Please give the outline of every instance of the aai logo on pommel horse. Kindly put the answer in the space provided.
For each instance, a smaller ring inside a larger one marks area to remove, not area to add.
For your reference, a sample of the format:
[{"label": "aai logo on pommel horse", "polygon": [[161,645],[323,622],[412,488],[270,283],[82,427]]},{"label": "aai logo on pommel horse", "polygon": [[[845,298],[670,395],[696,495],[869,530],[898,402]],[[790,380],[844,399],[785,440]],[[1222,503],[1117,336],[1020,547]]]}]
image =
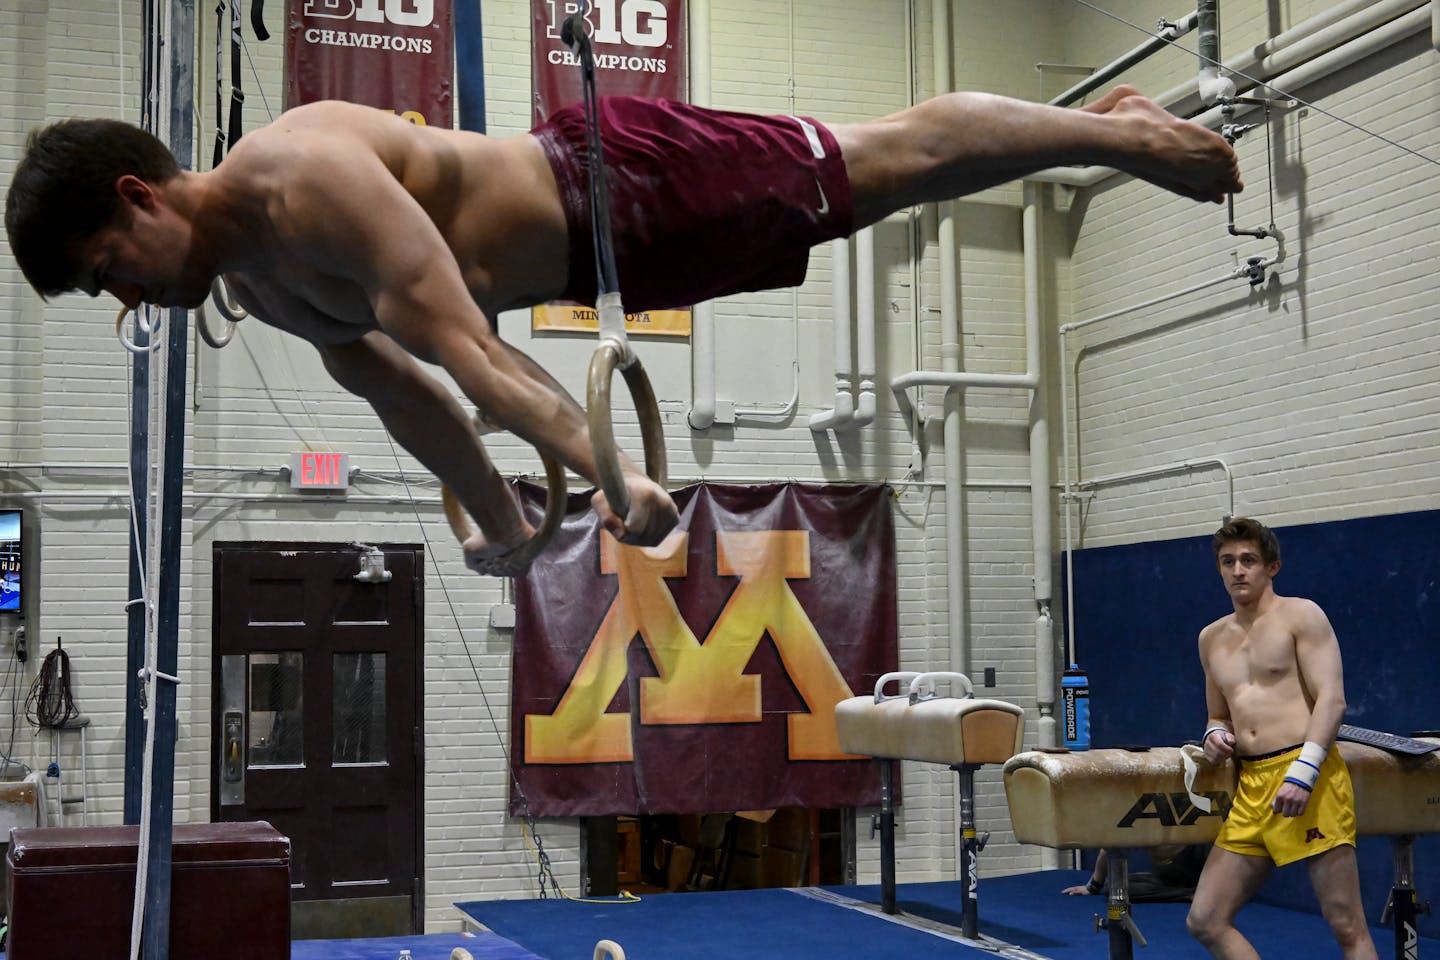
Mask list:
[{"label": "aai logo on pommel horse", "polygon": [[1186,791],[1174,792],[1154,792],[1141,794],[1135,802],[1116,824],[1119,828],[1132,828],[1139,820],[1154,820],[1167,827],[1194,825],[1201,817],[1220,816],[1229,811],[1230,795],[1224,791],[1213,791],[1203,794],[1212,801],[1212,811],[1208,813],[1195,806]]}]

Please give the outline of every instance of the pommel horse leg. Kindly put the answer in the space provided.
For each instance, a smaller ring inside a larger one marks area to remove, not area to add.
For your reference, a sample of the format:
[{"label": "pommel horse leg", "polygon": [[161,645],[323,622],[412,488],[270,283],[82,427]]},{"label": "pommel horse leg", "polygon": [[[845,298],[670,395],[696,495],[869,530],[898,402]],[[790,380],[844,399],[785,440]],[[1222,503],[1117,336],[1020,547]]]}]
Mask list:
[{"label": "pommel horse leg", "polygon": [[1381,923],[1385,924],[1393,917],[1395,960],[1419,960],[1419,944],[1417,914],[1430,912],[1429,904],[1419,904],[1413,884],[1414,868],[1413,847],[1416,836],[1407,834],[1391,837],[1394,867],[1394,881],[1391,893],[1381,918]]},{"label": "pommel horse leg", "polygon": [[960,827],[963,840],[961,853],[960,876],[962,904],[962,919],[961,928],[963,936],[974,940],[978,935],[978,852],[989,838],[981,839],[977,835],[974,805],[974,773],[978,768],[978,764],[956,764],[951,766],[959,778],[960,810]]},{"label": "pommel horse leg", "polygon": [[879,824],[881,843],[881,879],[882,909],[884,913],[894,915],[897,911],[896,900],[895,852],[894,777],[895,760],[887,758],[879,758],[881,774],[881,793],[882,803]]},{"label": "pommel horse leg", "polygon": [[1109,938],[1109,960],[1133,960],[1133,941],[1138,940],[1141,946],[1145,946],[1146,942],[1133,920],[1128,892],[1129,850],[1122,847],[1106,848],[1107,864],[1107,905],[1105,918],[1096,917],[1096,933],[1102,927],[1107,929]]}]

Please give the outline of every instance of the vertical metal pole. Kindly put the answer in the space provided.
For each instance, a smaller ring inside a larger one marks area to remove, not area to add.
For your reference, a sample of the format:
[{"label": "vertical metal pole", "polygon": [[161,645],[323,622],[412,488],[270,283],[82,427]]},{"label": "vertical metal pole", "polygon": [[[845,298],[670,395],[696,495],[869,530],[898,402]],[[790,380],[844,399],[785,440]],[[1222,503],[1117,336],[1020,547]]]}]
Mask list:
[{"label": "vertical metal pole", "polygon": [[978,844],[974,808],[974,764],[961,764],[953,767],[959,778],[960,806],[960,825],[962,837],[960,878],[962,901],[962,913],[961,930],[963,936],[974,940],[978,935]]},{"label": "vertical metal pole", "polygon": [[1416,896],[1413,886],[1413,850],[1414,836],[1404,835],[1391,838],[1394,867],[1394,883],[1391,896],[1395,952],[1396,960],[1419,960],[1419,946]]},{"label": "vertical metal pole", "polygon": [[[148,499],[147,469],[149,409],[149,353],[133,355],[131,398],[132,415],[130,426],[131,499],[134,505],[130,528],[128,597],[137,602],[145,593],[143,574],[147,537],[146,506]],[[142,703],[143,684],[138,674],[145,663],[146,637],[146,613],[143,603],[133,602],[128,609],[126,674],[124,678],[126,695],[124,792],[123,823],[139,824],[141,817],[145,724]],[[136,325],[135,341],[142,346],[149,344],[149,335]]]},{"label": "vertical metal pole", "polygon": [[1130,906],[1128,888],[1128,850],[1121,848],[1107,850],[1107,889],[1108,895],[1106,925],[1109,932],[1109,960],[1133,960],[1133,942],[1129,924]]},{"label": "vertical metal pole", "polygon": [[894,791],[894,759],[880,758],[882,803],[880,825],[881,839],[881,861],[882,911],[887,914],[896,914],[895,844]]},{"label": "vertical metal pole", "polygon": [[[151,559],[160,564],[157,612],[158,672],[174,676],[178,673],[179,579],[183,507],[186,362],[188,349],[188,314],[183,308],[170,309],[164,332],[168,335],[163,457],[163,495],[160,507],[160,556]],[[174,683],[163,679],[155,684],[155,741],[153,749],[148,862],[142,956],[147,960],[167,960],[169,949],[177,689]],[[169,0],[169,43],[161,73],[169,74],[169,147],[183,167],[193,168],[193,67],[195,40],[195,0]]]},{"label": "vertical metal pole", "polygon": [[[145,586],[142,572],[146,560],[148,483],[148,447],[150,354],[143,352],[132,356],[130,447],[132,517],[130,527],[128,596],[133,602],[144,596]],[[143,765],[145,734],[141,682],[137,675],[145,663],[146,635],[146,612],[142,603],[134,603],[128,608],[127,637],[124,796],[123,823],[138,824],[141,819]],[[147,112],[154,79],[154,70],[148,41],[142,44],[141,109],[146,118],[145,129],[154,131]],[[153,5],[147,1],[142,7],[141,30],[147,41],[156,28],[153,22]],[[142,347],[150,345],[149,333],[136,324],[134,341]]]}]

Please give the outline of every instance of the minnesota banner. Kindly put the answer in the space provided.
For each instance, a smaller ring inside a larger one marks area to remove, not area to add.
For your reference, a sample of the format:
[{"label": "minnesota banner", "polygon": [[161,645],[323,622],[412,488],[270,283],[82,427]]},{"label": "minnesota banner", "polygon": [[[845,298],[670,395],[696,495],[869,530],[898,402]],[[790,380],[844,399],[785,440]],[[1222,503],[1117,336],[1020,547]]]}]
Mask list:
[{"label": "minnesota banner", "polygon": [[[662,545],[650,549],[622,546],[600,529],[585,497],[577,496],[561,532],[517,589],[517,623],[512,672],[512,766],[533,815],[554,816],[723,811],[795,806],[830,807],[879,803],[879,785],[872,764],[840,753],[834,725],[834,705],[854,692],[866,692],[897,664],[894,528],[888,486],[741,485],[701,484],[677,492],[682,522]],[[537,519],[544,491],[525,483],[521,492]],[[511,811],[521,813],[517,796],[512,790]]]},{"label": "minnesota banner", "polygon": [[415,123],[452,127],[454,52],[450,0],[290,0],[287,19],[285,108],[325,99],[345,100],[395,112]]},{"label": "minnesota banner", "polygon": [[[596,62],[596,87],[599,96],[638,96],[683,101],[688,98],[684,0],[531,0],[533,123],[540,124],[556,109],[582,101],[582,77],[577,58],[561,39],[561,26],[570,15],[583,11]],[[592,307],[560,302],[532,308],[533,330],[596,331],[599,317]],[[627,313],[626,330],[631,334],[685,336],[691,332],[689,309]],[[622,298],[626,280],[622,274],[619,278]]]}]

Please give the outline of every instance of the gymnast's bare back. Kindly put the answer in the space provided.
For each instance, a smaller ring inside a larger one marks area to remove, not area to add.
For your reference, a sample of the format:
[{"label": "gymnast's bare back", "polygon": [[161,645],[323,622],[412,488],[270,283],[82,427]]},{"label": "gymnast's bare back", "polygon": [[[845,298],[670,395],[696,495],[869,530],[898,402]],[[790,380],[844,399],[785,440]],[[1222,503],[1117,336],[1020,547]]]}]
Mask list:
[{"label": "gymnast's bare back", "polygon": [[566,220],[551,170],[536,140],[527,135],[501,139],[463,131],[417,126],[384,111],[330,100],[297,108],[242,139],[216,172],[223,195],[241,198],[250,215],[244,240],[254,245],[239,269],[226,273],[262,317],[318,343],[344,342],[376,328],[372,286],[380,272],[364,270],[365,261],[402,260],[419,248],[434,254],[427,267],[438,272],[455,271],[477,306],[491,319],[500,311],[545,302],[564,288],[567,250]]}]

